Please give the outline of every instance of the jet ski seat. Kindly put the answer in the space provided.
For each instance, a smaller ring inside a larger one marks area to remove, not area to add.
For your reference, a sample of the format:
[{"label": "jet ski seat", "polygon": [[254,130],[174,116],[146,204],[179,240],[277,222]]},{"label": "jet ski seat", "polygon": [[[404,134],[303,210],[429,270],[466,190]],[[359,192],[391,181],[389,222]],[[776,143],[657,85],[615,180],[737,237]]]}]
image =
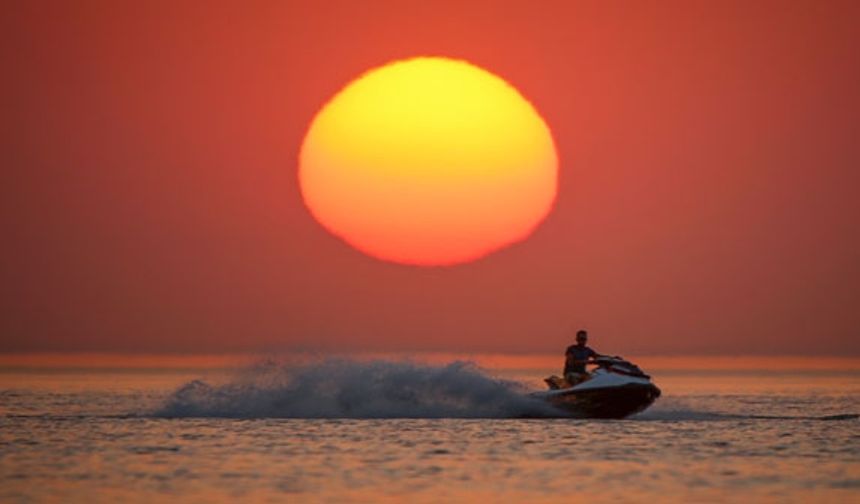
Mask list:
[{"label": "jet ski seat", "polygon": [[543,380],[548,386],[550,390],[555,390],[572,387],[573,385],[564,378],[556,375],[553,375]]}]

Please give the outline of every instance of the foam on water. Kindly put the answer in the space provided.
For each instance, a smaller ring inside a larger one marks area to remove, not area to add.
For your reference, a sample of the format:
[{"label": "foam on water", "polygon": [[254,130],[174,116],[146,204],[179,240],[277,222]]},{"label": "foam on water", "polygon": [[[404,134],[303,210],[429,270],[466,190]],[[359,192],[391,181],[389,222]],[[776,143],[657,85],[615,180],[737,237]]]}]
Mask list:
[{"label": "foam on water", "polygon": [[155,415],[165,417],[277,418],[503,418],[557,416],[559,412],[543,402],[525,396],[523,386],[515,382],[489,377],[471,363],[457,361],[442,367],[390,361],[357,362],[346,360],[327,360],[319,363],[294,366],[266,363],[250,368],[225,383],[214,385],[198,380],[187,383],[172,394]]}]

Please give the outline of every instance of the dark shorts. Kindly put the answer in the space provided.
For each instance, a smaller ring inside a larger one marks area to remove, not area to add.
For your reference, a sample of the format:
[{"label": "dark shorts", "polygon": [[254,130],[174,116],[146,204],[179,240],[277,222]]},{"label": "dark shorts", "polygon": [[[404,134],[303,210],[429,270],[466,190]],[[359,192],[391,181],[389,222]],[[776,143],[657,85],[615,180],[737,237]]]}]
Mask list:
[{"label": "dark shorts", "polygon": [[588,374],[584,372],[580,373],[581,372],[567,372],[564,376],[565,380],[572,385],[575,385],[584,381],[588,378]]}]

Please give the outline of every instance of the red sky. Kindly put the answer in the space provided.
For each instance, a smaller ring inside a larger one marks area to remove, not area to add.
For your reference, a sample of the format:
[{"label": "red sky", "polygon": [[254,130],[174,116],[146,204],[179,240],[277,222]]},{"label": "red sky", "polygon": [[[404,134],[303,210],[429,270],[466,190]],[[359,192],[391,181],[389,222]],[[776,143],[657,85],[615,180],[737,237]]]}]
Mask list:
[{"label": "red sky", "polygon": [[[860,2],[234,2],[105,2],[7,2],[0,24],[2,124],[0,352],[218,352],[274,350],[406,350],[532,352],[561,351],[575,327],[589,327],[598,351],[627,354],[860,354],[860,152],[857,129],[860,117]],[[536,105],[554,132],[560,155],[560,187],[555,211],[529,240],[477,262],[452,268],[417,268],[384,263],[362,255],[323,230],[303,207],[296,181],[296,159],[302,137],[315,112],[335,92],[365,69],[417,54],[464,58],[506,78]]]}]

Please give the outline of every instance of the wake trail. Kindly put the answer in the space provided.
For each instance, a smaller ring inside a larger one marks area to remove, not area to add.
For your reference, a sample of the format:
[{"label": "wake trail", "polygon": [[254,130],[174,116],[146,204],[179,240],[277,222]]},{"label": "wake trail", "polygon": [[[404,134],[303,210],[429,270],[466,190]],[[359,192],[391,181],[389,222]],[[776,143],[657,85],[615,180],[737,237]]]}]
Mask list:
[{"label": "wake trail", "polygon": [[389,361],[359,362],[344,360],[327,360],[319,363],[296,366],[262,364],[249,369],[225,383],[216,385],[197,380],[188,383],[174,392],[153,415],[166,418],[493,418],[558,417],[560,412],[544,402],[527,396],[522,385],[511,381],[495,379],[483,373],[472,363],[456,362],[441,367]]}]

